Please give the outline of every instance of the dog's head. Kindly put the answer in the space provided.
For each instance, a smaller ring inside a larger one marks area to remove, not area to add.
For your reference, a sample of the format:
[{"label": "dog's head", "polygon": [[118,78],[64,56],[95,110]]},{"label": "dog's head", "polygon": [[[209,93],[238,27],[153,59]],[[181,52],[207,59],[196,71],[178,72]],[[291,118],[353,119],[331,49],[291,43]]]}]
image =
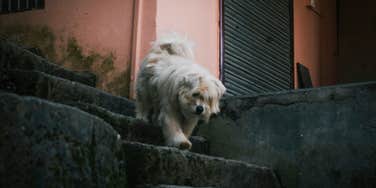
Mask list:
[{"label": "dog's head", "polygon": [[217,114],[220,110],[219,105],[219,101],[225,92],[225,88],[221,82],[217,79],[211,76],[205,76],[194,74],[184,77],[180,84],[178,96],[178,100],[180,108],[183,114],[187,118],[198,117],[198,118],[207,122],[212,114]]}]

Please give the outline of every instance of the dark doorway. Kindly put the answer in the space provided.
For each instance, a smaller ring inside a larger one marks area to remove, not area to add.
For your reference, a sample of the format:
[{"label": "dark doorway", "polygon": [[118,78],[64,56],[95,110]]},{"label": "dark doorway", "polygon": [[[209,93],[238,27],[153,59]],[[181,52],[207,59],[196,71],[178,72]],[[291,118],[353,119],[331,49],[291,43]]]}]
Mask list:
[{"label": "dark doorway", "polygon": [[376,11],[374,10],[376,6],[376,1],[364,1],[338,0],[338,19],[339,25],[338,29],[339,39],[339,54],[337,66],[338,72],[338,83],[362,82],[367,81],[376,80]]}]

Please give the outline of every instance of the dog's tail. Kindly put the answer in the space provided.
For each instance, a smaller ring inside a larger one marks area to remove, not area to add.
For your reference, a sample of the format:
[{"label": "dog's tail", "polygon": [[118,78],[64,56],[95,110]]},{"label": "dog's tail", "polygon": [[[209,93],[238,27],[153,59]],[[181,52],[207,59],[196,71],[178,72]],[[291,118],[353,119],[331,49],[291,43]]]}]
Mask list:
[{"label": "dog's tail", "polygon": [[183,37],[179,35],[176,33],[169,33],[162,36],[158,39],[152,43],[152,50],[157,51],[161,51],[167,53],[171,55],[175,55],[193,59],[194,58],[193,47],[193,43],[186,38],[188,37]]}]

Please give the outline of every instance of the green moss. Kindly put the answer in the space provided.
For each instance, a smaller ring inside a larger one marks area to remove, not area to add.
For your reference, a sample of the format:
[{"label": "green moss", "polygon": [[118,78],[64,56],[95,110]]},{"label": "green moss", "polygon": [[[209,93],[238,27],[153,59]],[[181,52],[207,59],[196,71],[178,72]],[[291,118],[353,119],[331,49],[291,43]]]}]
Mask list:
[{"label": "green moss", "polygon": [[91,71],[91,68],[95,61],[96,61],[102,57],[100,55],[96,53],[92,53],[87,56],[86,57],[83,53],[82,47],[78,45],[77,39],[73,38],[69,38],[67,42],[66,52],[64,58],[64,64],[70,63],[69,65],[73,70],[82,71]]},{"label": "green moss", "polygon": [[125,97],[129,97],[130,81],[130,68],[127,69],[127,70],[121,73],[111,81],[108,85],[109,91],[117,95]]},{"label": "green moss", "polygon": [[76,39],[74,38],[69,38],[67,44],[67,58],[68,58],[75,61],[81,61],[85,58],[84,57],[82,53],[82,49],[78,44]]},{"label": "green moss", "polygon": [[114,66],[115,56],[111,51],[109,54],[103,56],[96,52],[92,51],[87,55],[84,54],[81,46],[80,46],[75,38],[69,38],[67,42],[66,48],[63,59],[63,64],[70,67],[75,70],[79,70],[90,71],[94,73],[98,76],[102,76],[107,74],[109,72],[114,70]]},{"label": "green moss", "polygon": [[100,66],[100,74],[107,74],[109,72],[114,70],[114,62],[115,58],[113,54],[113,53],[108,54],[110,55],[105,56]]},{"label": "green moss", "polygon": [[[98,77],[97,86],[98,87],[113,94],[125,97],[129,97],[130,72],[130,68],[127,68],[127,70],[119,73],[115,71],[114,63],[116,59],[116,55],[112,52],[102,55],[96,52],[92,51],[87,55],[84,54],[81,46],[80,46],[75,38],[70,38],[67,42],[63,63],[64,66],[77,71],[89,71],[95,74]],[[116,74],[116,76],[113,75]]]},{"label": "green moss", "polygon": [[25,25],[12,25],[3,27],[0,31],[0,34],[5,36],[10,39],[25,46],[27,48],[36,48],[40,49],[43,55],[48,59],[55,61],[57,57],[56,53],[55,44],[55,40],[56,38],[53,32],[46,26],[41,25],[37,26]]},{"label": "green moss", "polygon": [[130,72],[128,67],[127,71],[121,72],[116,71],[114,67],[114,63],[116,60],[116,53],[111,52],[104,54],[93,51],[85,54],[84,49],[79,43],[77,39],[73,37],[65,38],[62,36],[58,36],[59,42],[61,45],[56,50],[55,45],[56,38],[51,29],[46,26],[16,25],[3,27],[0,31],[0,34],[28,48],[36,48],[40,50],[43,56],[51,61],[61,65],[69,69],[77,71],[88,71],[94,73],[97,77],[97,87],[113,94],[128,97],[129,93]]},{"label": "green moss", "polygon": [[109,83],[111,78],[111,74],[108,74],[114,72],[114,65],[115,57],[113,53],[110,53],[104,56],[100,56],[98,61],[91,69],[92,72],[97,75],[98,81],[98,86],[107,91],[109,91],[108,88],[107,84]]},{"label": "green moss", "polygon": [[113,65],[115,57],[112,52],[107,55],[102,55],[94,51],[90,51],[88,54],[84,54],[83,49],[79,44],[77,40],[73,36],[66,41],[66,46],[62,48],[63,57],[61,63],[63,66],[76,71],[88,71],[93,73],[97,76],[98,80],[97,82],[97,86],[102,89],[106,89],[106,83],[108,79],[107,73],[113,70]]}]

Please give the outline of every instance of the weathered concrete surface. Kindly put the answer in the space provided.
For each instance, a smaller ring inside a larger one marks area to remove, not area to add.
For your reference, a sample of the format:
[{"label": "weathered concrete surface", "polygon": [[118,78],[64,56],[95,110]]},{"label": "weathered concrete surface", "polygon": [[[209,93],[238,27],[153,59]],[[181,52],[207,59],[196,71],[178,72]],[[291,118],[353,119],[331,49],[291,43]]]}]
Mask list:
[{"label": "weathered concrete surface", "polygon": [[122,136],[122,139],[133,141],[158,145],[163,145],[164,140],[163,139],[161,127],[150,125],[143,121],[133,117],[121,115],[122,114],[113,113],[110,111],[95,105],[81,102],[75,102],[68,105],[77,107],[82,110],[101,118],[105,121],[112,125],[115,130]]},{"label": "weathered concrete surface", "polygon": [[333,188],[376,187],[376,82],[286,92],[261,96],[239,97],[224,99],[221,114],[212,120],[209,125],[200,126],[199,135],[205,136],[210,142],[210,150],[213,155],[242,160],[247,162],[271,167],[276,170],[281,179],[283,187],[292,188]]},{"label": "weathered concrete surface", "polygon": [[0,69],[15,69],[30,70],[34,70],[47,73],[56,76],[61,77],[73,81],[79,82],[90,86],[95,87],[96,83],[96,76],[89,72],[84,72],[70,71],[50,62],[47,60],[7,40],[0,36]]},{"label": "weathered concrete surface", "polygon": [[185,186],[169,185],[146,185],[142,186],[137,186],[137,188],[214,188],[212,187],[193,187]]},{"label": "weathered concrete surface", "polygon": [[1,92],[0,95],[0,171],[0,187],[127,187],[123,158],[124,158],[121,148],[120,141],[116,132],[113,128],[102,120],[77,109],[67,106],[49,102],[32,97],[20,97],[16,95]]},{"label": "weathered concrete surface", "polygon": [[133,142],[124,141],[123,148],[126,154],[125,156],[127,171],[133,173],[129,173],[128,180],[130,186],[141,184],[150,184],[154,185],[163,184],[177,185],[194,186],[198,187],[203,186],[229,188],[270,188],[279,187],[279,183],[272,170],[266,168],[253,165],[242,162],[207,156],[179,150],[174,148],[160,147]]},{"label": "weathered concrete surface", "polygon": [[134,103],[125,98],[114,96],[108,93],[86,85],[60,78],[36,71],[12,70],[7,70],[5,71],[0,71],[0,89],[22,95],[27,95],[34,96],[52,101],[61,103],[82,102],[96,105],[104,108],[110,111],[121,114],[130,116],[134,116]]},{"label": "weathered concrete surface", "polygon": [[[29,95],[76,107],[91,114],[101,118],[113,126],[114,129],[119,132],[123,139],[128,140],[159,145],[163,145],[164,143],[161,128],[157,126],[153,126],[130,116],[134,116],[134,103],[126,99],[112,95],[97,89],[39,72],[34,71],[8,70],[0,74],[0,89],[11,92],[23,95]],[[191,151],[205,154],[209,153],[209,149],[208,142],[201,137],[191,137],[191,139],[193,146]]]},{"label": "weathered concrete surface", "polygon": [[[164,140],[161,127],[159,126],[151,125],[141,120],[132,117],[126,116],[119,114],[113,113],[105,109],[95,105],[79,102],[69,103],[69,105],[77,107],[82,110],[101,118],[113,126],[113,127],[122,137],[122,139],[129,141],[133,141],[150,144],[157,145],[164,145]],[[209,152],[209,145],[208,141],[204,138],[199,136],[191,136],[190,140],[192,143],[192,147],[190,151],[195,153],[208,154]]]}]

